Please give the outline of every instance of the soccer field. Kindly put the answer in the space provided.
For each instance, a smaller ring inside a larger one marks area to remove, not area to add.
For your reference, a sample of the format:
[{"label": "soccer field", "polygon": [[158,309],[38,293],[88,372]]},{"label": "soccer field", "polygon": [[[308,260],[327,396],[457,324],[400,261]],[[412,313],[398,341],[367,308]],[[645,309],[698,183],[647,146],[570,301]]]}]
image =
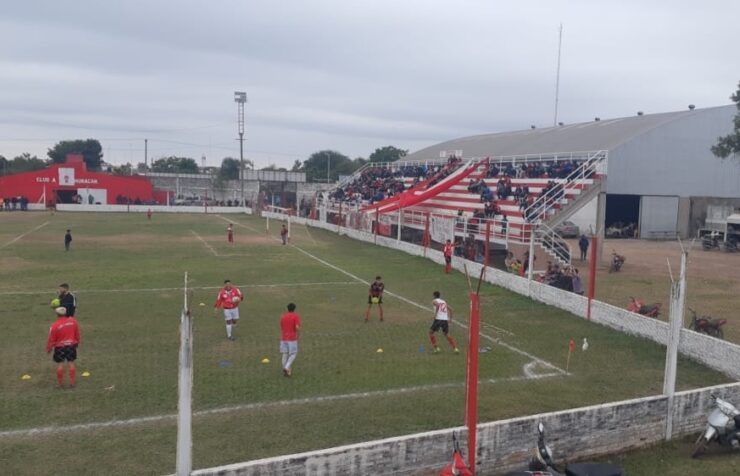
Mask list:
[{"label": "soccer field", "polygon": [[[150,223],[144,214],[28,213],[0,213],[0,314],[4,338],[0,353],[0,459],[6,474],[166,474],[174,471],[177,364],[183,275],[187,270],[194,295],[194,467],[199,468],[463,424],[467,307],[467,281],[458,273],[448,275],[430,261],[301,226],[293,226],[291,246],[281,246],[276,222],[266,234],[264,220],[247,216],[155,214]],[[665,348],[619,333],[485,283],[481,289],[480,421],[486,421],[661,393]],[[56,390],[52,360],[44,351],[46,333],[54,317],[49,304],[59,283],[69,282],[77,298],[82,340],[79,350],[77,388]],[[292,378],[282,377],[278,348],[280,315],[292,300],[303,320],[299,352]],[[431,354],[427,331],[432,319],[431,299],[437,289],[454,309],[451,330],[462,352],[454,355],[440,337],[441,354]],[[216,294],[226,277],[246,293],[235,341],[227,341],[222,314],[212,313]],[[678,389],[696,388],[730,381],[727,377],[680,358]],[[363,322],[368,284],[379,273],[386,283],[385,322]],[[580,343],[565,373],[568,341],[571,337]],[[64,252],[63,234],[70,227],[74,238],[70,252]],[[227,223],[235,223],[235,245],[226,243]],[[588,337],[590,350],[580,351],[581,338]]]}]

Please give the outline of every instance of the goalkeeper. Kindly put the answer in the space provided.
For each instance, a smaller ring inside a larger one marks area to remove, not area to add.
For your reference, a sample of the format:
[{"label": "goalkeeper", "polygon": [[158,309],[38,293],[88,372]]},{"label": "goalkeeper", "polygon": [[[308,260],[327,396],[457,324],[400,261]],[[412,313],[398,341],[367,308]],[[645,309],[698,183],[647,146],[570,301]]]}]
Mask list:
[{"label": "goalkeeper", "polygon": [[368,297],[368,304],[365,317],[365,322],[368,322],[371,309],[373,304],[378,304],[380,322],[384,320],[384,317],[382,304],[382,300],[384,289],[384,284],[382,280],[381,276],[376,276],[375,281],[370,285]]}]

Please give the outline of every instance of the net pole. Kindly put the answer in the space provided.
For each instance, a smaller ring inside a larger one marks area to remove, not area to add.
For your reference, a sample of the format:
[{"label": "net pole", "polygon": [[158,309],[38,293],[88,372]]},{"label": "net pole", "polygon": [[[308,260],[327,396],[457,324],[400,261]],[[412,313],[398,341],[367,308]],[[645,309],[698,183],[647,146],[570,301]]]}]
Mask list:
[{"label": "net pole", "polygon": [[591,242],[590,264],[589,271],[588,303],[587,308],[587,320],[591,321],[592,304],[595,294],[596,270],[598,239],[596,235],[592,235]]},{"label": "net pole", "polygon": [[429,249],[431,239],[430,238],[430,212],[426,212],[425,215],[425,223],[424,240],[423,244],[424,248],[424,255],[426,258],[427,252],[428,247]]},{"label": "net pole", "polygon": [[287,227],[288,231],[287,238],[289,241],[291,237],[291,215],[289,212],[287,219]]},{"label": "net pole", "polygon": [[178,383],[178,414],[176,460],[176,476],[189,476],[192,469],[192,411],[193,347],[192,320],[188,300],[188,275],[186,271],[184,281],[184,307],[181,314],[180,331],[180,339]]},{"label": "net pole", "polygon": [[466,395],[466,424],[468,432],[468,466],[475,475],[476,461],[477,437],[477,419],[478,377],[479,339],[480,319],[479,315],[480,309],[478,294],[470,291],[469,295],[470,305],[469,332],[469,338],[467,356]]}]

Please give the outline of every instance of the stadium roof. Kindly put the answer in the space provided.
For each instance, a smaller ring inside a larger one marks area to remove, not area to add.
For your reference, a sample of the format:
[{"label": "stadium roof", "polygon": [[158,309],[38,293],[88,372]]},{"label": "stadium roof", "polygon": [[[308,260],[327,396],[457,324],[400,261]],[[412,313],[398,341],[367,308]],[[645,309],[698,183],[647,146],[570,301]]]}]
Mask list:
[{"label": "stadium roof", "polygon": [[610,150],[634,138],[651,130],[691,115],[710,114],[730,108],[735,109],[735,104],[718,107],[643,115],[603,120],[552,127],[478,135],[451,140],[425,148],[408,155],[404,160],[424,160],[440,158],[440,152],[447,151],[447,156],[457,150],[462,150],[463,157],[509,156],[514,155],[544,154],[583,151]]}]

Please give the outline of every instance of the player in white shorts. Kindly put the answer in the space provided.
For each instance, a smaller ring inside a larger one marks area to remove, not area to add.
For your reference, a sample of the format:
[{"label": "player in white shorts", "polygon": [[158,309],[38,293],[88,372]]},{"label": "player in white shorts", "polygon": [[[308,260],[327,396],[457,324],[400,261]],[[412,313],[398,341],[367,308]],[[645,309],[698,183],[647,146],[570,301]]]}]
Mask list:
[{"label": "player in white shorts", "polygon": [[435,334],[437,331],[441,330],[455,353],[459,353],[455,340],[449,334],[449,325],[452,313],[452,308],[440,297],[440,293],[437,291],[433,291],[433,304],[435,312],[434,319],[429,331],[429,336],[435,353],[440,352]]},{"label": "player in white shorts", "polygon": [[226,326],[227,338],[234,341],[233,330],[239,319],[239,304],[243,301],[244,297],[241,291],[232,285],[229,279],[224,281],[224,285],[219,292],[214,307],[214,314],[217,308],[223,308],[224,312],[224,318],[226,322]]}]

